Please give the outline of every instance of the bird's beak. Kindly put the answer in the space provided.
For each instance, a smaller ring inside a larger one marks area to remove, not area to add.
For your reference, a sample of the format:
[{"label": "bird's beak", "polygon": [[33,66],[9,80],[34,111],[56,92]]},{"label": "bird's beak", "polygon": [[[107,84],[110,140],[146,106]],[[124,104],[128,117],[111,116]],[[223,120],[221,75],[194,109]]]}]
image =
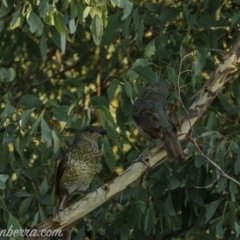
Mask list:
[{"label": "bird's beak", "polygon": [[102,135],[107,134],[107,131],[104,129],[102,129],[98,132]]}]

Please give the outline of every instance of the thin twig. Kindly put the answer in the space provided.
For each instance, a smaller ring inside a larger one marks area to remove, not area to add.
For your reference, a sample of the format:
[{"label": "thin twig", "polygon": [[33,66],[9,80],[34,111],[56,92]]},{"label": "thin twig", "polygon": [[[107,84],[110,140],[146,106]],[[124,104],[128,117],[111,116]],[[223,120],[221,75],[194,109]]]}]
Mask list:
[{"label": "thin twig", "polygon": [[[218,165],[212,160],[203,153],[199,147],[194,136],[194,130],[191,123],[189,113],[186,108],[184,104],[183,103],[180,92],[180,79],[182,64],[185,59],[186,58],[191,54],[187,54],[181,59],[180,64],[178,76],[178,92],[180,101],[183,108],[187,116],[188,121],[190,126],[191,132],[193,133],[192,135],[192,139],[194,144],[198,151],[200,156],[205,160],[208,162],[217,169],[220,173],[220,175],[232,181],[238,185],[239,186],[240,186],[240,182],[239,182],[225,173],[222,168]],[[215,181],[213,183],[217,181],[215,179]]]}]

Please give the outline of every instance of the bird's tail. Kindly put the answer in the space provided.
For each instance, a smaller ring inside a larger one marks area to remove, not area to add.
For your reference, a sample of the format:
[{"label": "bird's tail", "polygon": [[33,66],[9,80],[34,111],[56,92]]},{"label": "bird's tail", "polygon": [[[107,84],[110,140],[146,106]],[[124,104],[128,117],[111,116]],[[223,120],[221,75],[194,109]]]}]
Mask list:
[{"label": "bird's tail", "polygon": [[175,132],[173,131],[163,131],[163,135],[162,140],[164,144],[166,150],[169,157],[173,159],[184,160],[184,154],[180,144],[177,138],[177,136]]}]

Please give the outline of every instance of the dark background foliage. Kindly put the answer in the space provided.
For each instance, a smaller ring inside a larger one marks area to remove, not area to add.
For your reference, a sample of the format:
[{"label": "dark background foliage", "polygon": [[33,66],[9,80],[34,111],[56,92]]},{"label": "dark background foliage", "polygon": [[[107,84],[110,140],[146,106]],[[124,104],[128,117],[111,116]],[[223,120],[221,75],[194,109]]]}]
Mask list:
[{"label": "dark background foliage", "polygon": [[[75,131],[88,124],[100,124],[110,132],[102,143],[103,158],[101,171],[93,181],[92,186],[98,186],[114,178],[129,166],[145,147],[146,143],[134,127],[131,115],[131,104],[144,87],[160,78],[169,78],[175,85],[180,74],[181,97],[187,109],[196,93],[211,76],[222,57],[233,45],[239,33],[240,15],[240,1],[199,0],[193,1],[145,1],[111,0],[101,1],[95,0],[23,1],[3,0],[0,9],[0,78],[1,122],[0,137],[1,141],[0,174],[0,228],[26,228],[42,221],[51,215],[54,203],[54,193],[53,188],[56,163],[65,148],[72,143]],[[186,141],[181,145],[189,151],[184,163],[166,163],[150,171],[142,185],[137,182],[110,202],[106,203],[87,216],[74,228],[73,235],[76,239],[86,239],[86,234],[92,239],[170,239],[238,239],[240,234],[239,209],[239,196],[236,184],[223,178],[217,180],[217,171],[198,156],[195,148],[190,142]],[[226,173],[238,180],[240,171],[239,126],[240,83],[238,79],[228,84],[194,127],[196,139],[201,142],[204,153],[222,167]],[[175,104],[179,119],[184,113],[176,91],[169,100]]]}]

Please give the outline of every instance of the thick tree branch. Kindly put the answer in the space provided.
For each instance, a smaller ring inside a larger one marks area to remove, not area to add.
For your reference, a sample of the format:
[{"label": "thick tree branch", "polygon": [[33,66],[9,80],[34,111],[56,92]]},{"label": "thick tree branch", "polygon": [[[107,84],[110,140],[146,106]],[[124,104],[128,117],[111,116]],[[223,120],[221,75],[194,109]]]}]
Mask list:
[{"label": "thick tree branch", "polygon": [[[36,228],[39,232],[43,229],[63,229],[69,225],[80,219],[87,214],[98,207],[118,193],[121,192],[127,188],[141,176],[144,174],[147,168],[142,162],[137,162],[132,165],[119,176],[110,182],[97,189],[97,191],[89,194],[79,201],[74,203],[60,214],[60,217],[50,218],[44,222],[37,225]],[[225,55],[223,60],[217,67],[211,78],[195,96],[195,100],[189,109],[186,115],[182,118],[181,125],[181,136],[178,138],[181,140],[185,139],[191,130],[192,127],[206,110],[213,100],[224,87],[224,84],[228,81],[233,80],[233,77],[236,77],[236,73],[238,69],[236,66],[239,60],[240,52],[240,36],[236,42],[231,51]],[[156,147],[151,150],[151,156],[145,156],[148,161],[150,168],[163,163],[167,159],[165,150],[162,148]]]}]

